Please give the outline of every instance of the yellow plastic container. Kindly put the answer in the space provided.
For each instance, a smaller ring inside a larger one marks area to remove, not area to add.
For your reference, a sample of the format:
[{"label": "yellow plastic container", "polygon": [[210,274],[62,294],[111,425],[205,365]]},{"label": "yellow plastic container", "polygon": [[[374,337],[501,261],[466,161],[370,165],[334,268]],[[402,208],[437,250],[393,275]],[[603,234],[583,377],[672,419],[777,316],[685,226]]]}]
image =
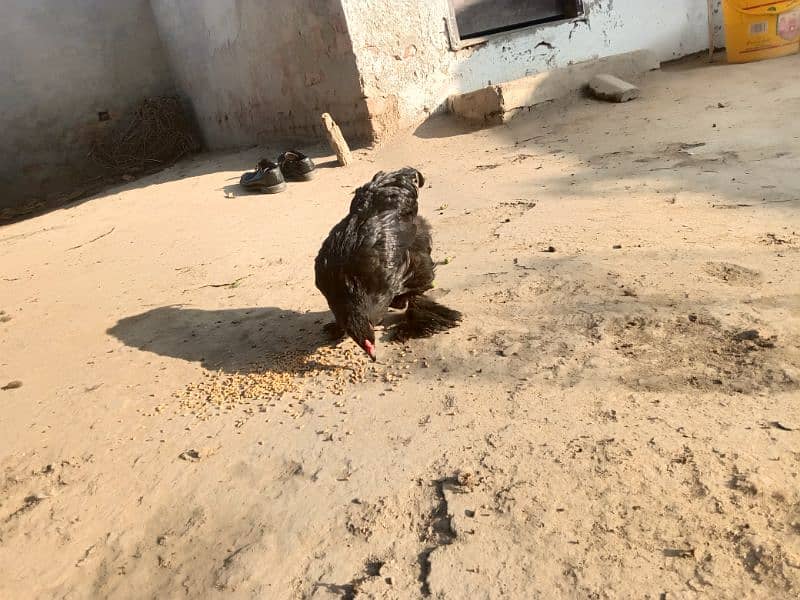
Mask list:
[{"label": "yellow plastic container", "polygon": [[800,51],[800,0],[769,1],[765,0],[722,0],[726,34],[726,45],[728,62],[741,63],[794,54]]}]

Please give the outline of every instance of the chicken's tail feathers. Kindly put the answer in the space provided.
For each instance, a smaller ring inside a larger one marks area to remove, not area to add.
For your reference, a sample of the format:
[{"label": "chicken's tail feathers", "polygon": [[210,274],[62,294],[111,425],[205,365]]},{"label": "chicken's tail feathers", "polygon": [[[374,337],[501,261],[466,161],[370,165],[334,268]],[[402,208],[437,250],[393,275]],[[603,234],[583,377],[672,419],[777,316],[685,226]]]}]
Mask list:
[{"label": "chicken's tail feathers", "polygon": [[409,299],[404,320],[392,329],[392,336],[395,341],[403,342],[409,339],[429,337],[437,333],[456,327],[462,321],[462,314],[455,310],[451,309],[424,296],[417,296]]}]

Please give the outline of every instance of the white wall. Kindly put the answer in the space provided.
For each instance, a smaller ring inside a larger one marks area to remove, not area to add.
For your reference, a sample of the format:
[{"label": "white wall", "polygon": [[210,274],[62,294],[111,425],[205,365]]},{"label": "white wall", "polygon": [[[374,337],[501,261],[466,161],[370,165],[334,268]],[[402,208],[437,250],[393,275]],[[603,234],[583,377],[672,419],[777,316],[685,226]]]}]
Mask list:
[{"label": "white wall", "polygon": [[[0,78],[3,82],[0,107],[0,207],[8,207],[46,198],[49,193],[69,191],[70,185],[95,172],[97,168],[87,156],[92,139],[144,97],[172,92],[171,78],[147,0],[25,0],[4,3],[0,25]],[[109,111],[113,120],[101,123],[98,119],[98,111]]]},{"label": "white wall", "polygon": [[[652,49],[663,62],[703,50],[708,47],[707,5],[705,0],[584,0],[585,22],[579,20],[497,35],[484,44],[454,52],[450,48],[445,21],[448,11],[448,0],[394,0],[388,15],[385,0],[342,0],[368,104],[373,114],[384,115],[388,123],[397,114],[400,127],[413,124],[440,107],[449,95],[476,90],[489,84],[510,80],[589,59],[641,49]],[[719,26],[719,0],[715,0],[716,21]]]}]

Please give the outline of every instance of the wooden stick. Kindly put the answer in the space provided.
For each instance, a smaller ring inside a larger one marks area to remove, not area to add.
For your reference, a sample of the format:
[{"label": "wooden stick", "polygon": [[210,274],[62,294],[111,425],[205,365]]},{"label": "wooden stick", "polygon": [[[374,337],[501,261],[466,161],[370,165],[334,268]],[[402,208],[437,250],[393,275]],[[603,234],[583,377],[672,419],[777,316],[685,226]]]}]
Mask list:
[{"label": "wooden stick", "polygon": [[708,19],[709,41],[709,61],[712,61],[715,47],[714,42],[714,34],[713,11],[713,0],[707,0],[708,12]]},{"label": "wooden stick", "polygon": [[321,118],[330,145],[337,157],[339,164],[343,166],[349,165],[352,161],[352,155],[348,145],[339,127],[328,113],[322,113]]}]

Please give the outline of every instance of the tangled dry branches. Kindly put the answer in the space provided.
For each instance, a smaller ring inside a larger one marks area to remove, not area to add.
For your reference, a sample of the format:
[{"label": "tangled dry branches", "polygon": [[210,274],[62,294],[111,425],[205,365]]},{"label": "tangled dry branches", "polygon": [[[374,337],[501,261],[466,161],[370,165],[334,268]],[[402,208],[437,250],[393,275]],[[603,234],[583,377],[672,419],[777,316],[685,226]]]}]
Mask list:
[{"label": "tangled dry branches", "polygon": [[179,98],[175,97],[155,97],[146,99],[134,110],[131,116],[122,127],[115,131],[106,139],[95,143],[92,148],[91,155],[99,164],[109,171],[116,174],[130,174],[150,171],[170,165],[186,155],[197,151],[201,148],[195,129]]}]

